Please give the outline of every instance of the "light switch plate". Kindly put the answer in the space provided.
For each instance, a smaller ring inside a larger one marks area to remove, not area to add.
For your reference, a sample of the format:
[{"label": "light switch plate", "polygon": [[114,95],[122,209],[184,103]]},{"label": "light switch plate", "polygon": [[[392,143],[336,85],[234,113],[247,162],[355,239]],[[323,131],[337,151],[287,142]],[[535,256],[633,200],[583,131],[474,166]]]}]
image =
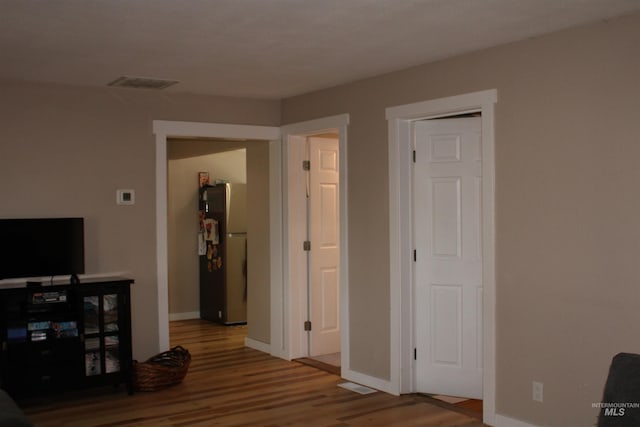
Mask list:
[{"label": "light switch plate", "polygon": [[118,189],[116,193],[117,193],[117,197],[116,201],[118,205],[131,205],[135,204],[135,190],[131,189]]}]

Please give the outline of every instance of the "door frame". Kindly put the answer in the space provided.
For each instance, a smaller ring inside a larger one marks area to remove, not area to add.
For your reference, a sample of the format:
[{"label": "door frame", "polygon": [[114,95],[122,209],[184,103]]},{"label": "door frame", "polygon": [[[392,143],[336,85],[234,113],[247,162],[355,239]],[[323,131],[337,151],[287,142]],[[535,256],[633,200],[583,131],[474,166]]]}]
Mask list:
[{"label": "door frame", "polygon": [[283,189],[288,190],[283,193],[283,223],[287,225],[283,227],[283,279],[284,283],[283,298],[285,302],[284,317],[284,336],[288,338],[283,349],[288,360],[307,356],[307,334],[302,329],[304,313],[299,308],[299,304],[306,291],[299,281],[292,280],[292,267],[297,261],[291,249],[291,235],[300,235],[298,228],[305,226],[301,221],[290,220],[289,205],[300,202],[290,198],[295,194],[288,189],[296,182],[289,179],[290,170],[301,170],[301,165],[291,165],[289,154],[294,158],[300,157],[297,148],[290,142],[290,138],[311,136],[337,130],[339,142],[339,167],[340,263],[340,301],[341,367],[343,378],[350,372],[349,365],[348,268],[348,216],[347,193],[347,129],[349,122],[349,114],[342,114],[333,116],[282,126],[283,166]]},{"label": "door frame", "polygon": [[264,343],[246,338],[247,345],[275,355],[273,351],[278,348],[285,339],[279,331],[284,329],[279,325],[282,321],[282,300],[276,296],[283,294],[277,290],[282,287],[282,205],[283,189],[281,185],[281,175],[282,153],[279,127],[174,121],[154,120],[152,125],[155,138],[156,224],[156,242],[158,351],[169,349],[168,267],[168,243],[167,226],[168,222],[167,171],[167,142],[169,138],[180,137],[199,137],[262,140],[269,143],[270,201],[269,205],[270,219],[270,237],[271,335],[271,343]]},{"label": "door frame", "polygon": [[414,121],[480,111],[482,120],[482,155],[483,161],[482,180],[483,294],[483,422],[493,424],[495,420],[495,265],[495,198],[494,107],[497,100],[497,89],[482,91],[386,108],[386,118],[388,122],[390,245],[390,309],[391,313],[390,360],[391,364],[390,383],[395,394],[415,392],[413,353],[414,344],[414,313],[412,307],[413,283],[412,247],[413,243],[412,216],[413,190],[412,185],[412,161],[413,125]]}]

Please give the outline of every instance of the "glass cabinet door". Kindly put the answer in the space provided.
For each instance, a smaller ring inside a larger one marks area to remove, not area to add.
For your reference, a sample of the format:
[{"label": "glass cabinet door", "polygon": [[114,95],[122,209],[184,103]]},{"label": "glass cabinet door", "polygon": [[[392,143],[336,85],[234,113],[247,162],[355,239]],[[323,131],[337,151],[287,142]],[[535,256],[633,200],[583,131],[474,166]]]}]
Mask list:
[{"label": "glass cabinet door", "polygon": [[101,375],[102,371],[101,366],[102,366],[101,347],[100,338],[89,338],[85,340],[85,375],[90,376]]},{"label": "glass cabinet door", "polygon": [[102,368],[101,345],[99,335],[99,315],[100,309],[98,296],[85,296],[83,300],[84,333],[85,371],[85,376],[93,376],[102,374]]},{"label": "glass cabinet door", "polygon": [[83,297],[85,372],[86,377],[114,373],[120,371],[119,301],[118,294],[106,294],[102,295],[91,295]]},{"label": "glass cabinet door", "polygon": [[120,372],[119,343],[119,321],[118,314],[119,310],[118,303],[118,294],[108,294],[103,296],[103,310],[104,332],[105,358],[105,373]]}]

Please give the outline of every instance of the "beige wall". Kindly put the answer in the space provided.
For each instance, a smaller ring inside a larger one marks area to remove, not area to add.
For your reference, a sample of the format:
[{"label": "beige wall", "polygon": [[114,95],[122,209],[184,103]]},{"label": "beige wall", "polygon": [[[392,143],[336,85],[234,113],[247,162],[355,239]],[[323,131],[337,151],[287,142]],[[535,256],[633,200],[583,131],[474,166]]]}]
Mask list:
[{"label": "beige wall", "polygon": [[248,327],[248,338],[265,343],[270,343],[270,242],[269,185],[269,142],[252,142],[247,144],[247,198],[248,202],[247,223],[247,236],[248,301],[248,311],[247,315]]},{"label": "beige wall", "polygon": [[[258,101],[208,96],[176,95],[170,93],[110,88],[99,89],[2,82],[0,86],[0,159],[0,217],[38,216],[85,216],[86,273],[107,273],[125,271],[135,280],[132,293],[134,357],[143,360],[155,353],[158,346],[156,262],[155,245],[155,140],[152,130],[152,120],[173,120],[249,124],[276,126],[280,123],[280,103],[275,101]],[[136,204],[132,206],[115,206],[115,194],[117,188],[132,188],[136,190]]]},{"label": "beige wall", "polygon": [[[572,426],[594,425],[596,412],[590,404],[601,401],[603,387],[611,357],[619,351],[640,352],[638,336],[638,243],[640,239],[640,198],[636,197],[640,171],[637,165],[640,154],[640,98],[638,41],[640,37],[640,15],[635,15],[467,55],[282,101],[284,124],[343,113],[350,113],[348,157],[350,312],[351,365],[354,370],[382,378],[389,378],[389,292],[388,249],[388,188],[386,107],[493,88],[499,90],[496,114],[497,327],[497,412],[539,425]],[[532,402],[532,380],[544,382],[544,404]]]},{"label": "beige wall", "polygon": [[[167,149],[168,165],[168,261],[169,315],[180,318],[200,311],[199,286],[199,262],[197,250],[197,235],[199,227],[197,219],[198,201],[198,172],[209,172],[212,184],[218,178],[234,183],[246,183],[246,150],[229,148],[225,151],[221,146],[245,147],[236,142],[228,145],[224,142],[200,140],[194,141],[170,140]],[[213,154],[202,154],[209,152]]]}]

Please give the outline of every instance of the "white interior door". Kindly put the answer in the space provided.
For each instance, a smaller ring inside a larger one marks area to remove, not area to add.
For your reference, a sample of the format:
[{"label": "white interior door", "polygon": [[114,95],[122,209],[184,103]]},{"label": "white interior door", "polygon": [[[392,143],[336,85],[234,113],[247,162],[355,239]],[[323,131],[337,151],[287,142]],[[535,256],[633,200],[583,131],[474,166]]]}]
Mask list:
[{"label": "white interior door", "polygon": [[312,328],[309,334],[309,356],[315,356],[340,352],[340,306],[339,297],[340,293],[339,244],[339,197],[338,140],[329,138],[308,137],[310,166],[309,181],[309,239],[311,243],[309,262],[309,316]]},{"label": "white interior door", "polygon": [[414,187],[414,226],[415,268],[414,272],[415,372],[416,391],[420,392],[482,399],[482,280],[481,203],[482,199],[481,118],[473,117],[419,121],[414,124],[415,140]]}]

